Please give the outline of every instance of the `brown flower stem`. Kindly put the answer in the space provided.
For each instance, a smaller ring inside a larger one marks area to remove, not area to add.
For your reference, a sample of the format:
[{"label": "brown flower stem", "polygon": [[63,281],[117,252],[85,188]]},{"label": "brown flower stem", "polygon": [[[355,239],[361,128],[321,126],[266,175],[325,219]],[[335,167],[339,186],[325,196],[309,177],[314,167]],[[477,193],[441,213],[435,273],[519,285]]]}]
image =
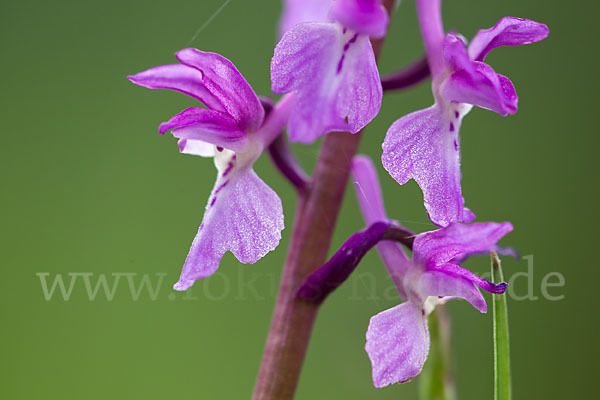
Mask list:
[{"label": "brown flower stem", "polygon": [[[320,153],[315,171],[310,184],[299,193],[299,198],[293,231],[269,333],[253,397],[254,400],[287,400],[293,398],[298,381],[314,322],[320,306],[305,301],[297,296],[297,291],[307,278],[325,262],[347,183],[352,159],[356,152],[360,141],[360,134],[335,132],[326,135]],[[373,47],[377,58],[380,51],[382,40],[373,41]],[[384,0],[388,13],[392,8],[395,0]]]}]

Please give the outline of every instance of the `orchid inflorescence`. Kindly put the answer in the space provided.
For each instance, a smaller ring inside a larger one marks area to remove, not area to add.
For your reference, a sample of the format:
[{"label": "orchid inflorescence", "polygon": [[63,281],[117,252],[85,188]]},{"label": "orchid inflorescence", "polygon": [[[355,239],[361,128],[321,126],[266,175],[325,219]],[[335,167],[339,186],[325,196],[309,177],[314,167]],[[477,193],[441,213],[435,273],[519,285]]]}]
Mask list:
[{"label": "orchid inflorescence", "polygon": [[[221,55],[188,48],[175,53],[178,63],[155,67],[129,77],[133,83],[149,88],[177,90],[201,102],[202,107],[187,108],[159,126],[159,133],[172,132],[182,153],[214,158],[217,177],[198,231],[174,289],[185,290],[196,281],[216,272],[223,255],[229,250],[240,262],[253,264],[278,246],[284,226],[283,209],[279,196],[253,171],[253,164],[268,148],[277,167],[299,191],[308,190],[312,182],[299,168],[281,132],[286,128],[290,142],[309,144],[333,131],[358,135],[379,114],[384,90],[396,90],[418,83],[430,74],[434,103],[431,107],[405,115],[391,125],[383,141],[382,166],[401,185],[414,178],[423,193],[425,209],[437,230],[414,234],[386,216],[375,165],[367,156],[355,156],[350,168],[357,186],[357,196],[367,228],[352,235],[333,257],[298,285],[297,299],[318,305],[349,276],[369,250],[376,246],[403,302],[372,317],[366,332],[366,351],[372,363],[373,382],[376,387],[409,381],[420,373],[429,352],[428,314],[437,306],[453,298],[462,298],[484,313],[488,309],[480,290],[503,294],[507,283],[491,283],[458,265],[468,256],[492,250],[511,252],[498,246],[496,242],[513,229],[511,223],[475,222],[475,214],[466,207],[461,191],[459,132],[462,120],[475,105],[505,115],[516,113],[518,100],[513,83],[484,62],[487,53],[498,46],[528,44],[544,39],[548,34],[547,26],[527,19],[504,17],[491,29],[480,30],[469,43],[459,33],[443,31],[439,0],[416,0],[419,20],[427,57],[383,81],[379,74],[372,40],[384,38],[391,17],[382,0],[286,0],[279,27],[280,38],[271,61],[272,92],[285,95],[276,103],[259,97],[231,61]],[[413,252],[407,257],[403,245]]]}]

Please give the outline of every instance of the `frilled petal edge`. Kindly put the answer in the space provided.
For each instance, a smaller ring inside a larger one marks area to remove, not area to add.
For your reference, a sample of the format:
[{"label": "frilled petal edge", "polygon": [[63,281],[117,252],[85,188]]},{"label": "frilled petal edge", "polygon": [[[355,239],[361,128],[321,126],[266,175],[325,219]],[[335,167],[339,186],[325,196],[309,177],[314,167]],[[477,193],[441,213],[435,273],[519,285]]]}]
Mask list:
[{"label": "frilled petal edge", "polygon": [[259,178],[250,167],[240,171],[236,171],[232,160],[230,166],[221,172],[209,199],[203,220],[186,259],[180,279],[174,286],[174,290],[184,290],[190,287],[195,280],[209,276],[215,272],[225,252],[231,251],[241,263],[254,263],[271,251],[275,249],[279,243],[284,225],[283,211],[281,201],[277,194]]},{"label": "frilled petal edge", "polygon": [[430,342],[425,311],[415,303],[408,301],[373,316],[370,321],[366,336],[367,341],[365,349],[372,363],[372,373],[374,386],[379,388],[395,383],[403,383],[409,381],[420,373],[428,355]]},{"label": "frilled petal edge", "polygon": [[425,207],[432,222],[439,226],[445,226],[452,222],[470,220],[473,213],[465,210],[461,187],[459,140],[458,133],[463,113],[459,111],[460,105],[455,104],[456,109],[446,110],[438,105],[406,115],[392,124],[387,133],[383,145],[382,163],[384,167],[398,183],[403,184],[414,178],[423,192]]},{"label": "frilled petal edge", "polygon": [[288,132],[291,140],[296,142],[311,143],[326,132],[341,131],[358,132],[376,116],[381,106],[382,89],[373,51],[368,37],[350,32],[344,33],[338,24],[330,23],[301,23],[286,33],[276,47],[271,64],[272,91],[279,94],[295,91],[297,95],[296,105],[288,126]]}]

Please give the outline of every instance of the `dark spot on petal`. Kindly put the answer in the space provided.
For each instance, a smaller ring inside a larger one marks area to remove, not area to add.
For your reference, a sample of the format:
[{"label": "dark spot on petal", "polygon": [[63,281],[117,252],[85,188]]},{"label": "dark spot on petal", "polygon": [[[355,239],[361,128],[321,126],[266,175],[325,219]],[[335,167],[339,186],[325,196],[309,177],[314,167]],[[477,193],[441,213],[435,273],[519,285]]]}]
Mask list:
[{"label": "dark spot on petal", "polygon": [[232,161],[230,161],[227,167],[223,173],[222,176],[225,177],[229,174],[234,167],[234,162]]},{"label": "dark spot on petal", "polygon": [[210,206],[211,207],[215,204],[217,197],[216,199],[216,195],[211,201]]},{"label": "dark spot on petal", "polygon": [[[342,55],[338,63],[336,74],[338,74],[341,72],[346,53],[349,49],[351,44],[355,43],[358,37],[358,33],[356,33],[344,46]],[[344,29],[344,34],[345,32],[345,27]]]},{"label": "dark spot on petal", "polygon": [[458,145],[457,140],[454,140],[454,147],[457,152],[458,150]]},{"label": "dark spot on petal", "polygon": [[425,316],[425,310],[424,309],[420,310],[422,311],[422,316]]},{"label": "dark spot on petal", "polygon": [[460,114],[459,113],[458,111],[455,111],[455,118],[458,118]]},{"label": "dark spot on petal", "polygon": [[336,74],[339,74],[341,72],[343,64],[344,58],[345,58],[345,54],[342,54],[342,55],[338,63],[337,70],[336,69]]},{"label": "dark spot on petal", "polygon": [[229,180],[227,180],[221,184],[215,191],[215,194],[217,194],[228,184]]},{"label": "dark spot on petal", "polygon": [[222,152],[224,150],[223,147],[219,146],[217,146],[217,151]]},{"label": "dark spot on petal", "polygon": [[349,122],[349,118],[347,114],[344,119],[344,121],[347,125]]},{"label": "dark spot on petal", "polygon": [[454,125],[451,121],[449,129],[451,133],[452,132],[454,131]]}]

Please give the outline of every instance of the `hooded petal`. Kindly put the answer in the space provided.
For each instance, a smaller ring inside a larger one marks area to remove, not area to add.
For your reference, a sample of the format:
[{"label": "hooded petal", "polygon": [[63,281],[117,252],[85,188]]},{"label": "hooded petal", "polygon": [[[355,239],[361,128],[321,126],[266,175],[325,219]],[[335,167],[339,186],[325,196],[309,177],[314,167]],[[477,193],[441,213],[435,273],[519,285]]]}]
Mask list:
[{"label": "hooded petal", "polygon": [[187,48],[176,53],[177,59],[184,64],[201,71],[203,84],[220,102],[225,109],[238,123],[241,130],[248,131],[256,131],[262,124],[264,117],[264,110],[255,92],[231,61],[220,55],[215,53],[204,52],[191,48]]},{"label": "hooded petal", "polygon": [[195,280],[209,276],[215,272],[225,252],[231,251],[241,263],[254,263],[276,248],[281,238],[281,232],[284,227],[284,222],[281,201],[276,193],[259,178],[250,167],[236,172],[234,157],[228,166],[221,170],[209,200],[202,223],[190,249],[179,282],[174,286],[174,290],[184,290],[190,287]]},{"label": "hooded petal", "polygon": [[383,144],[382,162],[384,167],[398,183],[403,184],[414,178],[423,192],[425,206],[432,222],[440,226],[445,226],[451,222],[467,220],[472,217],[472,213],[464,209],[464,201],[461,191],[460,155],[458,141],[458,133],[462,116],[464,112],[460,105],[451,105],[457,109],[444,110],[439,104],[426,109],[418,111],[405,116],[395,122],[389,129]]},{"label": "hooded petal", "polygon": [[500,223],[488,222],[486,223],[475,223],[468,225],[453,223],[444,228],[419,234],[416,238],[413,245],[413,260],[417,263],[424,266],[428,269],[443,265],[449,262],[457,256],[466,253],[472,253],[491,249],[504,236],[513,230],[512,224],[508,222]]},{"label": "hooded petal", "polygon": [[203,74],[196,69],[185,65],[177,64],[173,64],[155,67],[128,77],[130,81],[138,85],[153,89],[166,89],[175,90],[195,98],[203,103],[208,107],[214,110],[223,111],[224,109],[219,101],[206,87],[203,82]]},{"label": "hooded petal", "polygon": [[361,34],[367,35],[374,38],[381,38],[385,35],[389,21],[388,13],[382,4],[382,0],[336,0],[330,14],[332,19],[338,22],[343,26]]},{"label": "hooded petal", "polygon": [[490,66],[482,62],[472,62],[472,69],[463,69],[454,73],[445,80],[440,87],[440,95],[445,99],[457,102],[470,104],[493,111],[504,116],[508,114],[514,114],[517,110],[518,98],[514,87],[509,79],[496,73]]},{"label": "hooded petal", "polygon": [[425,296],[431,296],[440,297],[438,296],[461,298],[469,302],[477,309],[484,314],[487,310],[487,306],[485,300],[477,287],[473,282],[468,279],[442,271],[437,270],[435,271],[425,271],[420,277],[418,283],[418,289],[421,294]]},{"label": "hooded petal", "polygon": [[[365,156],[357,156],[353,158],[352,168],[357,198],[364,218],[367,226],[371,225],[375,222],[388,220],[384,208],[383,199],[375,167],[369,157]],[[403,285],[403,279],[412,263],[403,250],[400,244],[392,241],[382,241],[377,244],[377,249],[402,298],[406,301],[407,297]]]},{"label": "hooded petal", "polygon": [[450,33],[445,36],[443,46],[443,53],[444,59],[450,68],[454,71],[465,69],[471,71],[473,68],[471,59],[469,57],[464,39],[462,36],[454,33]]},{"label": "hooded petal", "polygon": [[[176,115],[168,121],[160,125],[159,132],[162,134],[172,129],[172,134],[176,137],[180,139],[205,142],[235,151],[242,152],[248,148],[249,142],[248,138],[245,132],[241,131],[234,119],[228,113],[198,108],[189,108]],[[188,142],[182,142],[179,147],[187,148]]]},{"label": "hooded petal", "polygon": [[279,25],[279,36],[282,36],[295,25],[305,22],[328,22],[329,20],[328,14],[330,9],[334,2],[333,0],[283,0],[283,10]]},{"label": "hooded petal", "polygon": [[517,45],[528,44],[540,41],[547,37],[549,33],[548,27],[544,24],[525,19],[510,17],[504,17],[492,28],[485,30],[480,30],[474,37],[469,46],[468,51],[471,58],[476,61],[483,61],[490,50],[503,45]]},{"label": "hooded petal", "polygon": [[291,141],[310,143],[327,132],[340,131],[358,132],[378,114],[381,105],[382,89],[373,51],[368,37],[350,32],[343,33],[340,25],[329,23],[304,23],[295,26],[285,34],[277,46],[271,64],[272,91],[278,93],[297,92],[296,106],[289,122],[288,131]]},{"label": "hooded petal", "polygon": [[370,321],[366,336],[367,342],[365,347],[372,364],[373,383],[377,387],[383,387],[390,384],[407,382],[420,373],[429,351],[429,334],[424,310],[412,302],[408,301],[373,316]]}]

